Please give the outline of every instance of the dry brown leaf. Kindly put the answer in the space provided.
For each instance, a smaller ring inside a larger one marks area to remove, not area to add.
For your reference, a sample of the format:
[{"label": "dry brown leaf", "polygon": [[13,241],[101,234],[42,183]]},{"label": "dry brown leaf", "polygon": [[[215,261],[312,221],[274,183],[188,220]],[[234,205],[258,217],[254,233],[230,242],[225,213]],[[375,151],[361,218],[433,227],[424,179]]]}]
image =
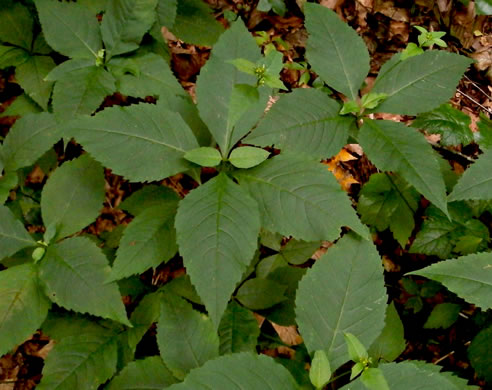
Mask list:
[{"label": "dry brown leaf", "polygon": [[282,341],[289,346],[293,346],[301,344],[303,341],[297,330],[297,327],[293,325],[289,326],[282,326],[270,321],[271,324],[275,330]]}]

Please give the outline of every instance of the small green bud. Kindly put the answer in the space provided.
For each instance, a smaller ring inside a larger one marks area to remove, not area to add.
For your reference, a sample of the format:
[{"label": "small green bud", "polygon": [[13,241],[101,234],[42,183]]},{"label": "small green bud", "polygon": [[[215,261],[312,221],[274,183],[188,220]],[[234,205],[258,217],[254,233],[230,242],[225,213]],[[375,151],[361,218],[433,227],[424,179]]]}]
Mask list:
[{"label": "small green bud", "polygon": [[39,247],[35,249],[32,254],[32,259],[36,262],[40,261],[44,256],[46,251],[46,248],[42,247]]}]

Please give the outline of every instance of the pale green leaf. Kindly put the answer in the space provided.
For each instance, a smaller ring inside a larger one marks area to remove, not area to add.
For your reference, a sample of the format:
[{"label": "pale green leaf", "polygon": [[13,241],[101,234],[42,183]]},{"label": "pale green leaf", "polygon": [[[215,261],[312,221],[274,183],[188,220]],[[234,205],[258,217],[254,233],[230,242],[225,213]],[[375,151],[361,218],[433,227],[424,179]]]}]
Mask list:
[{"label": "pale green leaf", "polygon": [[357,362],[361,361],[368,358],[368,353],[366,349],[362,343],[358,339],[358,338],[351,333],[344,333],[344,336],[348,351],[348,355],[352,361]]},{"label": "pale green leaf", "polygon": [[254,278],[246,281],[238,290],[235,297],[239,302],[248,308],[254,310],[259,310],[266,309],[275,305],[276,304],[286,300],[284,293],[287,287],[287,286],[268,279],[258,278]]},{"label": "pale green leaf", "polygon": [[268,151],[258,148],[245,146],[234,149],[229,156],[229,160],[231,164],[238,168],[251,168],[260,164],[267,159],[270,153]]},{"label": "pale green leaf", "polygon": [[333,370],[348,360],[346,345],[344,340],[343,333],[351,333],[358,338],[362,344],[367,345],[374,341],[384,327],[384,316],[386,305],[386,296],[381,259],[373,243],[351,234],[342,237],[335,246],[330,248],[326,254],[318,260],[301,281],[298,288],[296,302],[296,315],[300,333],[309,351],[325,350]]},{"label": "pale green leaf", "polygon": [[[380,364],[379,367],[390,389],[405,390],[433,390],[437,389],[448,390],[478,390],[478,386],[468,386],[466,380],[453,375],[448,372],[439,372],[441,368],[439,365],[428,364],[418,361],[406,361],[399,363]],[[342,387],[341,390],[367,390],[360,379]]]},{"label": "pale green leaf", "polygon": [[27,232],[23,225],[6,206],[0,205],[0,259],[10,256],[22,249],[27,247],[36,246],[35,242]]},{"label": "pale green leaf", "polygon": [[475,0],[475,5],[477,14],[482,15],[492,15],[492,2],[489,0]]},{"label": "pale green leaf", "polygon": [[256,351],[257,340],[260,334],[260,331],[258,323],[252,312],[240,305],[236,302],[232,300],[229,304],[221,320],[218,330],[220,341],[220,345],[219,350],[221,355],[243,352],[252,352]]},{"label": "pale green leaf", "polygon": [[144,34],[151,28],[155,20],[155,10],[158,0],[113,0],[108,2],[101,25],[101,32],[108,58],[138,49],[140,43]]},{"label": "pale green leaf", "polygon": [[210,58],[201,70],[197,79],[196,92],[198,103],[198,109],[201,117],[206,124],[221,149],[222,155],[226,156],[230,150],[255,124],[263,113],[268,99],[268,93],[267,88],[261,88],[259,101],[246,111],[234,126],[225,119],[230,117],[230,105],[234,89],[236,84],[243,84],[256,85],[256,77],[239,71],[230,61],[239,58],[243,58],[255,63],[261,58],[260,50],[241,20],[238,20],[222,35],[213,49]]},{"label": "pale green leaf", "polygon": [[27,61],[30,57],[29,53],[22,49],[11,46],[0,45],[0,69],[11,67],[15,67],[20,65]]},{"label": "pale green leaf", "polygon": [[72,120],[76,115],[87,114],[92,114],[102,103],[105,97],[112,94],[116,91],[115,80],[113,76],[101,67],[91,66],[91,67],[74,70],[69,73],[64,74],[62,79],[56,82],[53,90],[52,103],[54,112],[61,121]]},{"label": "pale green leaf", "polygon": [[44,223],[47,227],[51,226],[56,227],[56,237],[61,238],[75,233],[94,221],[102,208],[105,197],[104,171],[101,165],[92,159],[89,155],[86,154],[76,159],[65,163],[51,175],[43,189],[41,200],[41,210]]},{"label": "pale green leaf", "polygon": [[176,192],[169,187],[154,185],[148,185],[133,193],[120,204],[119,208],[129,212],[135,217],[149,208],[161,205],[164,203],[175,203],[176,205],[180,198]]},{"label": "pale green leaf", "polygon": [[451,98],[460,79],[472,60],[467,57],[439,50],[428,50],[422,54],[408,58],[403,61],[391,60],[382,67],[371,92],[380,93],[386,93],[389,97],[376,109],[380,112],[415,115],[421,112],[427,112],[446,102]]},{"label": "pale green leaf", "polygon": [[385,361],[390,362],[399,357],[406,347],[406,344],[404,336],[404,329],[403,324],[393,302],[391,302],[387,307],[385,321],[385,325],[381,333],[378,337],[372,344],[369,349],[369,356],[377,360],[382,359]]},{"label": "pale green leaf", "polygon": [[36,389],[43,390],[66,389],[89,390],[96,389],[101,384],[105,382],[113,376],[117,369],[118,349],[117,340],[112,330],[102,328],[99,332],[91,334],[84,334],[65,337],[55,345],[53,349],[46,358],[41,381]]},{"label": "pale green leaf", "polygon": [[412,127],[423,129],[428,133],[441,135],[440,143],[445,146],[456,146],[461,144],[465,146],[473,142],[473,134],[469,126],[471,123],[471,118],[463,112],[454,108],[448,104],[443,104],[432,111],[421,114],[412,122]]},{"label": "pale green leaf", "polygon": [[399,175],[390,175],[382,173],[371,174],[369,181],[365,184],[360,192],[359,201],[357,205],[357,210],[361,216],[361,221],[376,228],[380,232],[388,228],[392,231],[395,238],[404,248],[415,226],[414,215],[418,208],[420,196],[416,190],[406,182]]},{"label": "pale green leaf", "polygon": [[375,121],[366,119],[360,131],[359,141],[364,151],[377,168],[383,171],[392,171],[398,173],[419,192],[440,209],[447,214],[446,191],[444,181],[438,163],[437,157],[423,135],[399,122],[385,121],[381,120]]},{"label": "pale green leaf", "polygon": [[224,28],[219,22],[215,20],[210,7],[207,3],[201,0],[178,0],[176,15],[173,26],[169,26],[172,32],[180,39],[191,44],[206,46],[212,46],[223,32]]},{"label": "pale green leaf", "polygon": [[369,63],[369,54],[364,42],[350,26],[340,20],[339,16],[333,11],[323,6],[316,4],[308,3],[304,6],[306,28],[309,34],[306,51],[307,58],[313,69],[329,86],[341,92],[354,101],[358,96],[358,91],[370,70]]},{"label": "pale green leaf", "polygon": [[128,364],[109,384],[106,389],[109,390],[161,390],[177,382],[176,379],[158,356],[152,356],[141,360],[137,360]]},{"label": "pale green leaf", "polygon": [[492,166],[492,151],[488,150],[478,158],[476,162],[467,169],[454,188],[449,197],[449,201],[462,200],[480,200],[487,200],[492,199],[492,170],[490,169]]},{"label": "pale green leaf", "polygon": [[15,3],[14,5],[4,8],[0,10],[0,19],[2,22],[0,25],[0,42],[6,42],[18,46],[27,50],[31,50],[31,48],[33,37],[33,18],[26,7],[19,3]]},{"label": "pale green leaf", "polygon": [[183,383],[172,385],[167,389],[172,390],[241,390],[245,389],[294,390],[300,389],[297,384],[287,369],[279,364],[275,363],[273,359],[264,355],[257,355],[249,353],[238,353],[236,354],[228,355],[209,361],[201,367],[190,372]]},{"label": "pale green leaf", "polygon": [[482,330],[474,337],[468,349],[468,357],[472,366],[475,370],[478,376],[489,382],[492,381],[492,373],[491,369],[492,361],[492,355],[490,352],[492,349],[492,326],[490,326]]},{"label": "pale green leaf", "polygon": [[155,268],[160,264],[167,261],[176,254],[177,248],[175,236],[174,221],[176,206],[175,201],[168,204],[163,204],[151,207],[142,212],[131,222],[125,230],[120,242],[108,281],[112,281],[122,279],[129,276],[145,272],[149,268]]},{"label": "pale green leaf", "polygon": [[202,147],[190,150],[183,155],[185,159],[194,163],[201,166],[208,167],[213,167],[218,165],[221,163],[222,159],[220,152],[216,149],[211,147]]},{"label": "pale green leaf", "polygon": [[61,63],[49,72],[44,78],[44,80],[49,81],[57,81],[64,78],[71,78],[70,73],[74,71],[93,67],[94,63],[93,59],[81,58],[83,59],[70,59]]},{"label": "pale green leaf", "polygon": [[47,109],[53,83],[44,80],[45,76],[55,67],[55,64],[51,57],[45,56],[32,56],[29,60],[16,68],[15,76],[20,85],[28,96],[37,103],[45,110]]},{"label": "pale green leaf", "polygon": [[98,21],[95,15],[81,4],[70,2],[60,2],[56,0],[37,0],[35,2],[44,35],[46,40],[51,47],[60,53],[68,57],[79,58],[95,58],[98,52],[102,47],[101,35]]},{"label": "pale green leaf", "polygon": [[6,170],[13,171],[26,166],[32,165],[62,137],[53,115],[48,113],[40,113],[38,114],[30,114],[17,120],[5,138],[3,144],[3,158]]},{"label": "pale green leaf", "polygon": [[309,377],[312,384],[318,389],[322,389],[329,381],[331,377],[331,369],[330,364],[325,352],[323,350],[315,351],[313,359],[311,363],[311,367],[309,371]]},{"label": "pale green leaf", "polygon": [[33,101],[25,93],[16,97],[14,101],[1,113],[0,112],[0,117],[7,116],[22,116],[33,113],[38,113],[43,110]]},{"label": "pale green leaf", "polygon": [[390,390],[390,389],[381,369],[375,368],[370,367],[370,368],[364,370],[361,375],[360,379],[366,388],[370,390]]},{"label": "pale green leaf", "polygon": [[453,253],[457,253],[459,249],[464,247],[465,242],[459,241],[466,239],[466,243],[465,247],[469,249],[474,240],[469,238],[478,238],[481,240],[476,240],[473,252],[480,250],[484,250],[488,247],[489,235],[488,228],[479,220],[472,218],[470,210],[463,202],[457,202],[455,203],[450,203],[449,212],[450,210],[451,220],[439,210],[432,206],[427,208],[425,214],[425,219],[410,249],[410,253],[419,253],[438,256],[443,259],[449,258]]},{"label": "pale green leaf", "polygon": [[140,104],[127,107],[113,107],[104,110],[93,117],[82,119],[72,122],[67,130],[93,157],[112,170],[114,174],[119,174],[133,181],[146,181],[159,180],[191,168],[190,164],[183,158],[184,152],[199,147],[192,132],[180,116],[159,105]]},{"label": "pale green leaf", "polygon": [[236,176],[241,186],[247,189],[253,198],[258,202],[262,219],[262,227],[268,230],[299,239],[308,241],[323,240],[335,240],[340,234],[340,227],[348,226],[366,238],[368,234],[367,228],[362,225],[351,206],[349,199],[331,173],[322,164],[290,156],[280,156],[265,161],[261,166],[251,169],[237,172]]},{"label": "pale green leaf", "polygon": [[[40,327],[47,315],[50,304],[38,283],[35,267],[31,264],[25,264],[9,268],[0,272],[0,357],[7,353],[18,344],[23,342]],[[2,213],[3,205],[0,208],[0,214]],[[4,220],[2,215],[2,226]]]},{"label": "pale green leaf", "polygon": [[75,237],[50,246],[40,264],[40,278],[45,285],[48,297],[55,303],[62,307],[82,313],[87,313],[105,318],[111,319],[130,326],[122,300],[116,283],[105,283],[111,270],[107,260],[100,250],[89,238]]},{"label": "pale green leaf", "polygon": [[447,329],[455,323],[458,318],[461,307],[461,305],[450,303],[442,303],[436,305],[433,309],[423,326],[426,329],[439,329],[437,328]]},{"label": "pale green leaf", "polygon": [[339,117],[340,105],[321,91],[314,89],[303,89],[299,88],[288,94],[283,95],[271,108],[252,133],[245,138],[244,142],[263,147],[273,145],[283,151],[306,155],[310,157],[328,158],[338,153],[347,141],[349,129],[354,123],[354,118]]},{"label": "pale green leaf", "polygon": [[477,253],[437,263],[408,274],[419,275],[441,283],[451,291],[467,301],[485,310],[492,308],[492,253]]},{"label": "pale green leaf", "polygon": [[215,326],[218,327],[221,318],[231,294],[251,261],[257,248],[257,238],[260,228],[260,218],[257,205],[249,195],[223,173],[191,192],[180,204],[176,218],[177,241],[188,273],[207,309]]},{"label": "pale green leaf", "polygon": [[219,352],[219,339],[212,322],[210,318],[194,310],[190,304],[181,298],[172,294],[163,294],[160,309],[160,315],[157,330],[157,340],[161,356],[164,362],[176,378],[183,379],[191,369],[200,367],[206,362],[218,356]]}]

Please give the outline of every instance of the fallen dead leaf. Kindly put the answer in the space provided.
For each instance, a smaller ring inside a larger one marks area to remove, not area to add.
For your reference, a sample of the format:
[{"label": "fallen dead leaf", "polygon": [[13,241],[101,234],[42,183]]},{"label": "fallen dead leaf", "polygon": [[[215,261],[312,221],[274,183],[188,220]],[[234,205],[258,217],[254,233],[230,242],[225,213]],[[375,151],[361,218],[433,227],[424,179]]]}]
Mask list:
[{"label": "fallen dead leaf", "polygon": [[271,324],[275,330],[282,341],[289,346],[293,346],[301,344],[303,341],[297,330],[297,327],[293,325],[289,326],[282,326],[270,321]]}]

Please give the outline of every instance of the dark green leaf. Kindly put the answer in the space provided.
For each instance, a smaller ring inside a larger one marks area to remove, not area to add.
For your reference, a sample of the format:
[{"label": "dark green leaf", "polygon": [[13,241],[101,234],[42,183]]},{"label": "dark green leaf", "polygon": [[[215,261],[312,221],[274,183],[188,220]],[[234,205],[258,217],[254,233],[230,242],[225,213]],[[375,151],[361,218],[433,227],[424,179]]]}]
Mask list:
[{"label": "dark green leaf", "polygon": [[331,87],[341,92],[351,99],[356,100],[359,90],[369,71],[369,54],[363,41],[352,28],[340,20],[339,16],[333,11],[319,4],[306,3],[304,9],[306,17],[305,23],[309,34],[306,52],[309,62],[317,74]]},{"label": "dark green leaf", "polygon": [[6,42],[23,48],[29,51],[31,48],[33,37],[33,19],[28,9],[21,4],[17,3],[13,5],[0,10],[0,19],[2,22],[0,25],[0,42]]},{"label": "dark green leaf", "polygon": [[0,45],[0,69],[11,67],[15,67],[20,65],[27,61],[30,57],[31,58],[27,51],[22,49],[11,46],[6,46]]},{"label": "dark green leaf", "polygon": [[23,94],[16,97],[14,101],[6,108],[4,112],[0,113],[0,117],[5,116],[23,116],[32,113],[37,113],[43,110],[33,101],[25,94]]},{"label": "dark green leaf", "polygon": [[358,338],[363,345],[370,345],[380,333],[384,326],[384,317],[386,298],[381,260],[375,246],[370,242],[351,234],[342,237],[335,246],[330,248],[327,253],[316,262],[299,284],[296,301],[296,314],[300,332],[309,351],[324,350],[327,354],[333,370],[348,360],[346,345],[344,340],[343,333],[351,333]]},{"label": "dark green leaf", "polygon": [[275,282],[271,280],[259,278],[254,278],[245,282],[239,289],[236,295],[236,297],[240,303],[253,310],[259,310],[271,307],[285,300],[284,292],[285,292],[287,286]]},{"label": "dark green leaf", "polygon": [[218,356],[219,352],[219,339],[212,322],[210,318],[194,310],[190,304],[181,298],[171,294],[164,294],[161,301],[160,314],[157,330],[157,340],[161,355],[166,365],[177,379],[183,379],[191,369],[200,367],[206,362]]},{"label": "dark green leaf", "polygon": [[472,366],[480,377],[488,381],[492,381],[492,372],[490,368],[492,364],[492,355],[489,353],[492,349],[492,327],[488,327],[480,331],[474,338],[468,349],[468,357]]},{"label": "dark green leaf", "polygon": [[81,58],[83,59],[70,59],[61,63],[49,72],[44,78],[44,80],[49,81],[57,81],[66,78],[72,78],[71,73],[83,69],[90,68],[94,67],[94,63],[93,59]]},{"label": "dark green leaf", "polygon": [[94,221],[102,208],[105,197],[104,171],[101,165],[92,159],[89,155],[85,154],[77,159],[67,162],[60,167],[51,175],[43,189],[41,201],[41,210],[45,227],[56,228],[56,237],[61,238],[75,233]]},{"label": "dark green leaf", "polygon": [[130,213],[134,216],[138,215],[149,208],[161,205],[164,203],[177,203],[180,199],[177,193],[169,187],[154,185],[148,185],[137,191],[132,194],[119,205],[120,208]]},{"label": "dark green leaf", "polygon": [[283,257],[287,262],[291,264],[296,265],[304,264],[321,246],[321,242],[318,241],[314,242],[310,242],[300,241],[295,239],[291,239],[280,251],[279,255]]},{"label": "dark green leaf", "polygon": [[297,154],[303,154],[310,157],[329,158],[336,154],[346,144],[350,127],[354,122],[353,118],[339,116],[340,107],[338,103],[319,90],[312,89],[296,89],[291,93],[283,95],[271,108],[252,133],[245,138],[244,142],[263,147],[275,145],[279,149]]},{"label": "dark green leaf", "polygon": [[455,91],[456,86],[469,64],[473,61],[466,57],[440,50],[428,50],[422,54],[408,58],[403,61],[391,60],[382,67],[371,92],[385,93],[389,96],[378,108],[378,112],[384,112],[411,115],[415,115],[421,112],[428,112],[449,100]]},{"label": "dark green leaf", "polygon": [[364,370],[361,375],[360,379],[366,388],[370,390],[390,390],[390,389],[382,371],[378,368],[373,368],[369,368]]},{"label": "dark green leaf", "polygon": [[446,193],[444,181],[438,165],[438,161],[435,154],[423,135],[401,123],[381,120],[375,121],[366,119],[360,131],[359,141],[365,152],[370,159],[380,170],[397,172],[423,195],[445,213],[447,213]]},{"label": "dark green leaf", "polygon": [[[36,268],[31,264],[25,264],[6,269],[0,272],[0,357],[7,353],[18,344],[23,342],[40,327],[47,315],[50,304],[38,283]],[[0,206],[0,215],[4,207]],[[1,220],[4,221],[3,215]]]},{"label": "dark green leaf", "polygon": [[47,109],[53,83],[44,80],[45,76],[55,67],[55,64],[51,57],[43,56],[32,56],[29,60],[20,65],[16,69],[16,78],[20,85],[28,96],[41,106],[45,111]]},{"label": "dark green leaf", "polygon": [[218,330],[220,341],[220,345],[219,350],[221,355],[230,354],[241,352],[254,352],[256,349],[257,341],[260,331],[258,323],[252,312],[232,300],[229,304],[221,320]]},{"label": "dark green leaf", "polygon": [[0,205],[0,259],[10,256],[22,249],[27,247],[36,246],[35,242],[27,232],[22,223],[16,219],[12,212],[6,206]]},{"label": "dark green leaf", "polygon": [[490,169],[492,166],[492,151],[489,150],[482,154],[474,164],[468,169],[467,169],[454,188],[449,197],[449,201],[469,199],[478,200],[487,200],[492,199],[492,170]]},{"label": "dark green leaf", "polygon": [[435,306],[426,321],[423,327],[426,329],[437,329],[439,328],[446,329],[455,323],[458,318],[461,307],[461,305],[450,303],[442,303]]},{"label": "dark green leaf", "polygon": [[60,306],[82,313],[88,313],[93,315],[111,319],[130,326],[125,309],[116,283],[105,283],[110,272],[110,268],[106,259],[99,248],[87,238],[77,237],[64,240],[60,243],[49,246],[46,254],[40,265],[40,278],[46,286],[47,295],[52,301]]},{"label": "dark green leaf", "polygon": [[176,218],[177,242],[188,273],[207,309],[215,326],[218,327],[222,315],[225,309],[230,296],[252,259],[257,247],[257,238],[260,228],[260,219],[257,205],[249,195],[223,173],[191,192],[180,204]]},{"label": "dark green leaf", "polygon": [[316,162],[308,161],[292,156],[285,156],[281,155],[264,162],[261,166],[248,170],[238,172],[236,176],[241,186],[245,187],[251,195],[259,204],[263,227],[270,231],[278,232],[285,236],[290,236],[307,241],[324,240],[334,240],[339,236],[341,226],[349,226],[362,236],[367,237],[367,228],[362,225],[351,206],[348,198],[330,172],[322,165]]}]

